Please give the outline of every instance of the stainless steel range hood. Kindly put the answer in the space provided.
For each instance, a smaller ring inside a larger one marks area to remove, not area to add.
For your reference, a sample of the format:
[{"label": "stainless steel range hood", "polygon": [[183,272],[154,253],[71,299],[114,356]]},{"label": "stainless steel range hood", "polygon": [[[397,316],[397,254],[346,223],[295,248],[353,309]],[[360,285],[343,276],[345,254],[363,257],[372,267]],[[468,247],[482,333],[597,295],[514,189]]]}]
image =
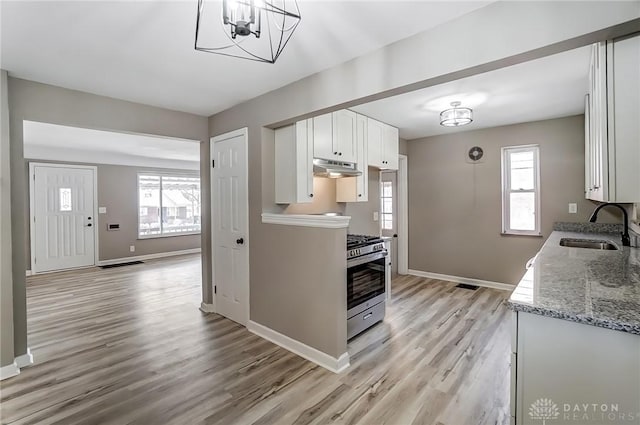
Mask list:
[{"label": "stainless steel range hood", "polygon": [[358,171],[355,163],[326,160],[324,159],[314,158],[313,163],[313,172],[314,176],[333,178],[352,177],[359,176],[363,173]]}]

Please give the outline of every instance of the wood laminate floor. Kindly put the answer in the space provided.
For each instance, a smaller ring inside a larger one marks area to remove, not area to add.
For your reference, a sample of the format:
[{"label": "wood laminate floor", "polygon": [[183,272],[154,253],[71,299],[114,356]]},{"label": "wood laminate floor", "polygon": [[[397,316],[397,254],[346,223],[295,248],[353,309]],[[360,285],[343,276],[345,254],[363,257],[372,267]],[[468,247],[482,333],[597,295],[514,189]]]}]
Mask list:
[{"label": "wood laminate floor", "polygon": [[336,375],[250,333],[244,328],[220,316],[200,312],[200,257],[186,256],[113,269],[90,269],[30,277],[27,284],[29,341],[36,363],[15,377],[1,382],[1,416],[3,424],[327,424],[426,424],[460,425],[509,423],[509,319],[504,303],[508,293],[484,288],[474,291],[456,288],[453,283],[406,276],[393,281],[393,299],[385,321],[350,342],[351,367],[343,374]]}]

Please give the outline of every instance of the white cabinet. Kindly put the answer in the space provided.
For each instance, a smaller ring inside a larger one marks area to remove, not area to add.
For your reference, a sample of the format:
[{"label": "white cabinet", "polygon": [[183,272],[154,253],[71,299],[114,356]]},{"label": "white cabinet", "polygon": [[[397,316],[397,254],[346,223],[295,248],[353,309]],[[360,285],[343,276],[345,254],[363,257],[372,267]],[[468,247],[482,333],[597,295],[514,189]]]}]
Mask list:
[{"label": "white cabinet", "polygon": [[589,73],[590,84],[585,115],[586,124],[585,139],[585,188],[586,198],[598,201],[619,202],[640,202],[640,119],[640,81],[638,74],[640,67],[640,36],[593,44]]},{"label": "white cabinet", "polygon": [[353,163],[357,161],[357,113],[347,110],[341,110],[332,113],[333,132],[334,154],[337,152],[337,159],[341,161]]},{"label": "white cabinet", "polygon": [[332,114],[329,113],[309,119],[312,130],[313,156],[317,158],[328,159],[335,159],[333,143],[333,133]]},{"label": "white cabinet", "polygon": [[368,175],[367,152],[367,117],[356,113],[356,140],[355,144],[356,152],[355,151],[357,168],[362,174],[356,177],[349,177],[341,178],[336,180],[336,202],[368,202]]},{"label": "white cabinet", "polygon": [[398,170],[398,152],[399,134],[398,129],[370,118],[367,119],[368,135],[368,165],[382,169]]},{"label": "white cabinet", "polygon": [[399,149],[399,131],[397,128],[387,125],[385,125],[383,136],[383,162],[385,166],[383,168],[397,171],[399,163],[398,153]]},{"label": "white cabinet", "polygon": [[[637,415],[640,410],[640,335],[633,334],[529,313],[517,312],[514,324],[512,363],[512,396],[511,413],[518,425],[541,423],[530,417],[530,409],[543,398],[551,400],[559,410],[560,423],[588,423],[584,416],[602,418],[604,413],[604,423],[627,423],[629,414]],[[611,412],[602,412],[614,403],[618,410],[612,419],[605,416]],[[571,406],[570,414],[579,413],[568,420],[562,420],[567,412],[566,406]],[[620,414],[625,415],[625,419],[620,419]],[[578,406],[578,411],[574,410],[573,406]],[[590,403],[586,408],[584,403]]]},{"label": "white cabinet", "polygon": [[348,110],[340,110],[330,114],[326,114],[313,118],[314,157],[323,159],[347,162],[351,163],[356,162],[356,113]]},{"label": "white cabinet", "polygon": [[313,135],[313,119],[309,119],[275,130],[275,202],[280,204],[303,203],[311,203],[313,196]]}]

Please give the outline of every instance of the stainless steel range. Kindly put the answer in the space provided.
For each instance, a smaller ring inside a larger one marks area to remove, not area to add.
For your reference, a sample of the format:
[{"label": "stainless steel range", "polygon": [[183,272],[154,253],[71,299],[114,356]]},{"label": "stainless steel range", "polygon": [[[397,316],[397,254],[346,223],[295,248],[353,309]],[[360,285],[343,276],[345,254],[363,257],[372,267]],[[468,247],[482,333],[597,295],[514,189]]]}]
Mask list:
[{"label": "stainless steel range", "polygon": [[383,319],[385,314],[385,301],[386,275],[385,271],[387,251],[381,238],[376,236],[352,235],[347,235],[347,300],[348,304],[347,319],[347,335],[348,339],[352,338]]}]

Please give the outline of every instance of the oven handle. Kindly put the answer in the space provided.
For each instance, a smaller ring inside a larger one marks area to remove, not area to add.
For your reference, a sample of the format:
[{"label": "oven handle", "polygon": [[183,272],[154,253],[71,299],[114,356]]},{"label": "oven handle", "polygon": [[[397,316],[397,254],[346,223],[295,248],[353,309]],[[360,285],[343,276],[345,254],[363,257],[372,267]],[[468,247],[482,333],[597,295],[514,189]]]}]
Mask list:
[{"label": "oven handle", "polygon": [[349,260],[347,262],[347,268],[349,268],[360,265],[386,257],[388,253],[387,249],[379,251]]}]

